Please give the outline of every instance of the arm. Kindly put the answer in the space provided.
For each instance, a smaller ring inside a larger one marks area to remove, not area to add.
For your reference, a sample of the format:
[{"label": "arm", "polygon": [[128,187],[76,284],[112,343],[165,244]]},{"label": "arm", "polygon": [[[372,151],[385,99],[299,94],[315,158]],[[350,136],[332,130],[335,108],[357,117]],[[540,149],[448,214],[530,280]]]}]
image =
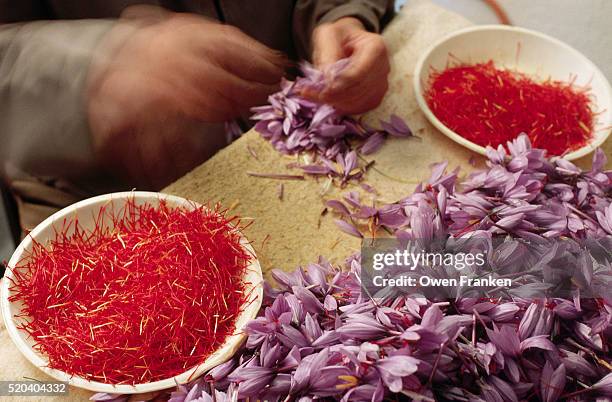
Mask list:
[{"label": "arm", "polygon": [[295,5],[293,21],[294,40],[300,58],[310,60],[313,48],[311,39],[315,28],[321,24],[334,22],[344,17],[353,17],[359,20],[368,31],[378,33],[392,17],[394,13],[394,0],[353,0],[349,1],[333,0],[298,0]]},{"label": "arm", "polygon": [[345,113],[354,114],[367,112],[380,104],[388,88],[387,78],[390,71],[389,61],[386,46],[382,37],[378,33],[393,15],[393,1],[385,0],[356,0],[348,2],[304,0],[300,0],[296,5],[295,26],[299,41],[296,46],[302,46],[302,51],[307,51],[316,67],[323,69],[341,59],[349,58],[348,64],[324,90],[315,92],[306,90],[302,95],[316,102],[330,104]]},{"label": "arm", "polygon": [[84,92],[89,64],[96,46],[100,39],[113,25],[112,21],[98,20],[76,21],[42,21],[4,25],[0,26],[0,144],[1,173],[13,177],[17,171],[40,177],[83,177],[92,166],[93,156],[85,108]]},{"label": "arm", "polygon": [[[118,21],[84,20],[68,22],[40,22],[0,27],[0,138],[2,142],[0,156],[11,167],[38,177],[65,178],[87,191],[92,189],[87,179],[117,178],[128,184],[151,189],[161,188],[200,163],[219,141],[205,126],[236,117],[277,90],[285,60],[277,53],[232,27],[218,24],[195,15],[170,13],[159,9],[133,9]],[[105,178],[94,173],[105,173]]]}]

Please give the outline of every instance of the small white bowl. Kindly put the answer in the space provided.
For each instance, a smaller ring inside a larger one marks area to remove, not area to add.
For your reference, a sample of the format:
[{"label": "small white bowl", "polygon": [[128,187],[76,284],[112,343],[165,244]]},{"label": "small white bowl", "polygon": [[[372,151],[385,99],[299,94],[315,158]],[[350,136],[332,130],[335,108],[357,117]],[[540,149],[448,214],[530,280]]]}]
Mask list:
[{"label": "small white bowl", "polygon": [[566,154],[564,158],[571,160],[587,155],[605,142],[612,128],[612,90],[609,83],[601,71],[585,56],[573,48],[559,40],[542,33],[522,28],[502,25],[482,25],[456,31],[441,39],[426,50],[417,63],[413,79],[416,98],[421,109],[432,124],[444,134],[456,142],[480,154],[485,155],[485,148],[470,141],[446,127],[431,111],[424,96],[427,89],[431,68],[441,71],[447,67],[450,54],[463,62],[471,64],[493,60],[497,67],[515,70],[536,78],[568,81],[574,76],[576,86],[589,86],[594,99],[594,111],[599,113],[596,117],[594,128],[594,135],[590,143],[583,147]]},{"label": "small white bowl", "polygon": [[148,203],[156,206],[160,200],[165,200],[169,206],[179,206],[196,207],[198,204],[180,197],[161,193],[136,191],[102,195],[81,201],[59,211],[48,218],[36,227],[20,244],[10,259],[1,288],[0,302],[4,323],[11,338],[19,350],[30,362],[55,379],[89,391],[125,394],[145,393],[170,388],[195,378],[232,357],[246,338],[246,334],[241,331],[247,322],[257,316],[263,299],[263,279],[260,265],[249,242],[242,236],[241,243],[247,252],[253,255],[253,259],[248,267],[244,278],[245,290],[249,296],[244,308],[237,318],[235,334],[228,337],[225,343],[202,363],[177,376],[157,381],[132,385],[122,384],[116,385],[87,380],[58,370],[47,367],[48,361],[46,357],[33,349],[33,343],[25,331],[17,330],[15,314],[21,310],[20,303],[8,302],[11,295],[10,280],[13,276],[12,268],[18,264],[25,252],[30,251],[34,240],[43,244],[54,237],[54,224],[59,230],[64,219],[71,220],[77,217],[82,228],[92,227],[96,215],[101,207],[112,208],[121,208],[130,197],[138,204]]}]

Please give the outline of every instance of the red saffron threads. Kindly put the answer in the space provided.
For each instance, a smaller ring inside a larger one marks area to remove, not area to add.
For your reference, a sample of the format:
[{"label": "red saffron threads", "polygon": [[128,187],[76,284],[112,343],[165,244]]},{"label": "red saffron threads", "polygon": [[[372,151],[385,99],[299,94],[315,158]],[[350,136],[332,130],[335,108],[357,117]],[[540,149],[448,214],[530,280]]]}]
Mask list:
[{"label": "red saffron threads", "polygon": [[48,245],[36,243],[30,254],[23,259],[14,270],[11,302],[23,302],[21,329],[27,332],[35,342],[35,348],[49,358],[49,367],[90,380],[114,384],[129,384],[150,382],[178,375],[199,364],[222,344],[235,330],[234,323],[247,297],[242,279],[252,257],[240,244],[240,234],[231,226],[239,223],[235,217],[229,217],[217,206],[212,210],[204,208],[171,208],[163,200],[158,207],[147,204],[137,205],[132,198],[118,213],[103,209],[96,218],[94,230],[84,230],[77,221],[67,222]]},{"label": "red saffron threads", "polygon": [[442,71],[433,71],[429,78],[428,89],[425,96],[429,106],[438,119],[449,128],[470,141],[482,146],[493,146],[504,145],[522,133],[527,133],[534,147],[546,149],[550,155],[561,155],[586,145],[593,135],[595,114],[592,109],[588,89],[578,88],[571,83],[551,80],[537,82],[522,73],[496,68],[493,62],[470,65],[463,64],[450,67]]}]

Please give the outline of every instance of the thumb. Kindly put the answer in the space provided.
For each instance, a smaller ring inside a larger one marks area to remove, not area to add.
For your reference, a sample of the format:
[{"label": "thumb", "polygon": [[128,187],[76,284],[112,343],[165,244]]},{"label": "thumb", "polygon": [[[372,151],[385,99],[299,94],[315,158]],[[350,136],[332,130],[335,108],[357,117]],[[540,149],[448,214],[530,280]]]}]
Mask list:
[{"label": "thumb", "polygon": [[[345,52],[342,44],[343,42],[340,33],[328,22],[317,27],[313,33],[313,48],[312,61],[316,69],[322,70],[326,67],[345,57]],[[317,102],[322,102],[321,91],[314,91],[305,87],[301,92],[301,96],[309,100]]]},{"label": "thumb", "polygon": [[345,57],[345,53],[342,44],[342,39],[337,31],[331,27],[324,24],[316,29],[313,40],[314,48],[312,60],[315,67],[320,68],[333,63]]}]

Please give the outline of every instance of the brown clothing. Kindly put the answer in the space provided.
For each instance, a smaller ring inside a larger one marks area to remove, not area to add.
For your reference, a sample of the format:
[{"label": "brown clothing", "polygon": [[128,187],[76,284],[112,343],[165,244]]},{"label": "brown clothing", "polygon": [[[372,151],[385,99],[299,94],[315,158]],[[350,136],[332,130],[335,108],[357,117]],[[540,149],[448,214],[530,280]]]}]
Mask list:
[{"label": "brown clothing", "polygon": [[[0,0],[0,31],[0,177],[7,181],[18,199],[22,211],[28,207],[40,215],[82,197],[102,192],[130,189],[130,183],[124,183],[101,169],[93,153],[85,108],[84,90],[89,64],[99,41],[114,25],[114,21],[128,6],[140,4],[156,5],[173,11],[196,13],[231,24],[268,46],[281,51],[296,59],[308,59],[311,53],[310,40],[312,31],[317,24],[348,16],[358,17],[370,31],[378,31],[392,17],[394,1],[389,0],[157,0]],[[203,159],[218,149],[218,144],[203,144]],[[222,126],[207,124],[204,130],[222,133]],[[23,223],[27,228],[44,216],[37,216]]]}]

